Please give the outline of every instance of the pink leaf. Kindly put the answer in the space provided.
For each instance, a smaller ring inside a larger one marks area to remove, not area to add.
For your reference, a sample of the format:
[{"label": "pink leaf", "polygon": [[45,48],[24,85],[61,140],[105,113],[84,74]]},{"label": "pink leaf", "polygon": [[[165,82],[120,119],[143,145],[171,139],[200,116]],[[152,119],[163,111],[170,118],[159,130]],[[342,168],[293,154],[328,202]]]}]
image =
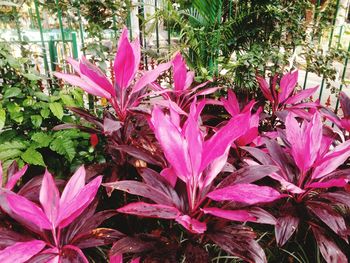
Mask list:
[{"label": "pink leaf", "polygon": [[230,186],[212,191],[206,196],[211,199],[217,201],[231,201],[249,204],[250,205],[258,203],[265,203],[274,201],[285,196],[282,195],[277,191],[270,187],[264,186],[259,186],[252,184],[235,184],[237,185]]},{"label": "pink leaf", "polygon": [[228,113],[234,116],[240,113],[240,109],[238,101],[236,96],[234,92],[230,89],[228,91],[228,96],[227,100],[222,98],[223,104]]},{"label": "pink leaf", "polygon": [[51,223],[50,222],[44,213],[41,208],[34,203],[23,197],[19,195],[10,193],[6,196],[10,210],[21,218],[23,221],[31,223],[42,229],[51,229],[52,227]]},{"label": "pink leaf", "polygon": [[80,76],[81,74],[80,69],[80,65],[79,61],[76,60],[70,57],[69,56],[66,60],[73,68]]},{"label": "pink leaf", "polygon": [[167,180],[172,187],[175,187],[177,181],[177,177],[176,173],[172,167],[168,168],[166,168],[162,170],[160,174]]},{"label": "pink leaf", "polygon": [[224,218],[229,220],[246,222],[247,221],[255,222],[256,220],[256,218],[252,216],[245,210],[226,210],[214,207],[209,207],[211,208],[203,208],[202,211],[206,214],[210,214],[219,217]]},{"label": "pink leaf", "polygon": [[38,240],[32,240],[34,241],[22,242],[18,242],[13,245],[6,248],[2,250],[0,250],[0,262],[3,263],[22,263],[26,262],[32,257],[40,252],[45,246],[45,242]]},{"label": "pink leaf", "polygon": [[43,178],[41,187],[40,192],[40,202],[43,208],[47,218],[49,219],[53,227],[52,226],[53,230],[56,226],[56,220],[58,215],[59,207],[59,192],[56,186],[51,174],[46,170]]},{"label": "pink leaf", "polygon": [[88,93],[96,96],[103,97],[109,99],[111,98],[111,94],[105,90],[97,86],[87,82],[82,79],[82,78],[75,75],[66,74],[57,72],[53,74],[58,78],[62,79],[70,84],[74,86],[77,86],[81,88]]},{"label": "pink leaf", "polygon": [[176,127],[164,114],[159,108],[155,106],[152,112],[152,116],[151,121],[154,127],[154,131],[157,139],[161,145],[164,151],[165,156],[176,172],[177,176],[186,183],[190,168],[190,162],[188,154],[188,147],[186,142],[180,131],[180,127]]},{"label": "pink leaf", "polygon": [[[9,190],[12,190],[17,183],[20,179],[25,173],[27,171],[28,165],[25,165],[22,169],[17,172],[12,176],[11,176],[6,184],[5,188]],[[1,173],[2,173],[1,165],[1,161],[0,164],[0,178],[2,177]],[[1,183],[0,181],[0,185],[1,187]]]},{"label": "pink leaf", "polygon": [[79,168],[73,175],[67,183],[62,193],[62,195],[60,199],[60,206],[62,207],[66,204],[72,202],[81,189],[83,188],[85,184],[85,180],[86,172],[84,166],[80,166]]},{"label": "pink leaf", "polygon": [[273,97],[270,91],[269,86],[265,79],[263,77],[257,76],[256,77],[256,78],[259,84],[259,86],[265,98],[272,102],[274,101]]},{"label": "pink leaf", "polygon": [[180,53],[177,53],[175,57],[172,62],[173,66],[173,80],[174,78],[175,91],[182,91],[185,89],[185,85],[187,76],[187,71],[186,66]]},{"label": "pink leaf", "polygon": [[118,254],[110,256],[110,261],[108,262],[113,263],[123,263],[123,255],[121,254]]},{"label": "pink leaf", "polygon": [[294,90],[295,87],[297,83],[298,77],[298,71],[293,71],[295,72],[285,74],[282,78],[280,82],[280,88],[281,90],[278,97],[279,97],[278,102],[281,103],[289,97]]},{"label": "pink leaf", "polygon": [[223,155],[233,142],[235,140],[240,136],[246,132],[249,126],[250,113],[248,113],[237,115],[231,118],[231,120],[223,127],[214,134],[210,139],[205,142],[203,149],[204,149],[200,171],[203,171],[208,165],[210,163],[215,159]]},{"label": "pink leaf", "polygon": [[150,84],[156,80],[163,72],[170,68],[171,64],[171,62],[167,62],[169,63],[163,63],[158,65],[155,69],[145,72],[142,77],[138,80],[132,89],[131,93],[135,93],[141,90],[146,86]]},{"label": "pink leaf", "polygon": [[339,166],[343,164],[348,158],[350,155],[350,140],[347,141],[335,147],[331,152],[327,153],[314,170],[312,174],[312,179],[316,179],[321,178],[333,171]]},{"label": "pink leaf", "polygon": [[130,82],[134,76],[137,69],[135,65],[136,65],[136,60],[133,48],[130,43],[127,36],[128,30],[124,28],[120,39],[117,53],[115,58],[114,65],[115,80],[118,88],[123,90],[129,86]]},{"label": "pink leaf", "polygon": [[317,91],[318,87],[317,85],[316,87],[307,89],[297,93],[297,94],[291,97],[286,100],[285,104],[294,104],[300,102],[305,99],[310,97],[311,96]]},{"label": "pink leaf", "polygon": [[93,180],[81,189],[79,191],[74,197],[74,198],[66,202],[62,202],[60,208],[59,214],[57,222],[60,228],[63,228],[70,224],[73,220],[79,216],[93,200],[95,196],[102,181],[102,176],[99,176]]},{"label": "pink leaf", "polygon": [[91,63],[83,56],[80,63],[80,68],[81,74],[83,74],[101,88],[111,94],[111,96],[115,96],[115,91],[111,83],[100,69]]},{"label": "pink leaf", "polygon": [[183,226],[188,230],[193,233],[197,234],[201,234],[205,232],[207,228],[205,223],[199,221],[195,219],[191,218],[187,215],[181,215],[183,216],[178,216],[176,219],[177,222]]},{"label": "pink leaf", "polygon": [[156,204],[150,204],[142,202],[135,202],[137,203],[132,203],[125,206],[116,210],[121,213],[131,214],[144,217],[159,218],[170,219],[174,219],[178,217],[180,215],[180,211],[176,208],[171,206]]},{"label": "pink leaf", "polygon": [[347,180],[346,180],[342,178],[337,178],[339,179],[332,179],[328,181],[324,182],[314,182],[310,184],[306,185],[306,188],[322,188],[339,187],[345,187],[347,184]]}]

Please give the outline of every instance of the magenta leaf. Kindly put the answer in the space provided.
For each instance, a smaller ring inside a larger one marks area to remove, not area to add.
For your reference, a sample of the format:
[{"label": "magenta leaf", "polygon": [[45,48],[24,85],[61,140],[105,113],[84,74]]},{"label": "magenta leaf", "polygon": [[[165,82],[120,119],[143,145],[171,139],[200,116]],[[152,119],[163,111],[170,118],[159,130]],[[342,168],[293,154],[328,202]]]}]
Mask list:
[{"label": "magenta leaf", "polygon": [[105,90],[94,84],[89,82],[87,79],[82,79],[82,78],[75,75],[67,74],[56,72],[54,74],[57,78],[62,79],[70,84],[74,86],[77,86],[81,88],[88,93],[96,96],[103,97],[109,99],[111,98],[111,94]]},{"label": "magenta leaf", "polygon": [[80,66],[80,70],[81,74],[83,74],[100,87],[105,90],[111,94],[111,96],[115,96],[115,91],[111,83],[110,82],[100,69],[91,63],[83,56],[81,59]]},{"label": "magenta leaf", "polygon": [[60,203],[60,212],[58,217],[57,222],[60,228],[63,228],[71,223],[74,219],[80,215],[93,200],[102,181],[102,177],[99,176],[83,187],[79,191],[74,197],[74,199],[64,201]]},{"label": "magenta leaf", "polygon": [[85,167],[81,166],[73,175],[67,183],[62,193],[60,200],[60,206],[64,206],[64,203],[68,203],[72,202],[81,189],[84,187],[85,183],[85,178],[86,174]]},{"label": "magenta leaf", "polygon": [[203,208],[202,211],[206,214],[210,214],[219,217],[224,218],[229,220],[246,222],[247,221],[255,222],[256,220],[256,218],[251,215],[248,211],[244,210],[226,210],[214,207],[210,207],[206,208]]},{"label": "magenta leaf", "polygon": [[53,230],[56,226],[56,222],[59,211],[59,203],[60,199],[59,192],[56,186],[53,178],[51,174],[46,170],[43,178],[41,187],[40,192],[40,202],[47,217],[51,223]]},{"label": "magenta leaf", "polygon": [[115,58],[114,65],[115,81],[116,79],[117,88],[123,90],[129,86],[131,80],[134,76],[137,69],[136,64],[136,59],[133,47],[132,46],[128,39],[128,31],[125,27],[119,40],[119,44],[117,53]]},{"label": "magenta leaf", "polygon": [[132,89],[131,93],[135,93],[138,92],[148,85],[155,81],[164,71],[168,70],[171,66],[171,62],[167,62],[169,63],[164,63],[160,64],[154,69],[150,71],[145,72],[142,77],[138,80]]},{"label": "magenta leaf", "polygon": [[244,114],[240,114],[233,117],[231,119],[227,124],[218,131],[208,140],[204,144],[204,149],[200,171],[202,171],[207,167],[210,162],[223,155],[233,142],[236,139],[242,135],[248,130],[249,124],[250,112]]},{"label": "magenta leaf", "polygon": [[136,215],[146,217],[159,218],[170,219],[174,219],[178,217],[181,213],[180,212],[177,208],[170,206],[158,204],[150,204],[142,202],[137,202],[135,203],[131,203],[121,208],[117,209],[118,212],[123,213]]},{"label": "magenta leaf", "polygon": [[205,223],[199,221],[186,215],[181,215],[176,218],[176,222],[177,222],[183,226],[192,233],[199,234],[201,234],[205,232],[207,228]]},{"label": "magenta leaf", "polygon": [[263,77],[257,76],[256,77],[256,78],[259,84],[259,86],[265,98],[272,102],[274,101],[274,99],[269,88],[269,84],[267,82]]},{"label": "magenta leaf", "polygon": [[265,210],[259,207],[252,207],[247,210],[251,216],[255,218],[256,221],[254,222],[264,224],[275,225],[277,221],[275,217]]},{"label": "magenta leaf", "polygon": [[186,66],[180,53],[177,53],[175,57],[172,62],[173,66],[173,76],[175,88],[175,91],[182,91],[185,89],[185,85],[187,72]]},{"label": "magenta leaf", "polygon": [[317,85],[316,87],[307,89],[297,93],[297,94],[291,97],[286,100],[285,104],[294,104],[300,102],[305,99],[310,97],[311,96],[317,91],[318,87]]},{"label": "magenta leaf", "polygon": [[298,71],[293,71],[295,72],[285,74],[281,79],[280,83],[280,87],[281,91],[278,96],[279,98],[278,102],[281,103],[287,99],[291,94],[293,92],[298,80]]},{"label": "magenta leaf", "polygon": [[323,177],[328,174],[334,171],[335,169],[346,161],[350,155],[350,140],[349,140],[335,147],[332,151],[328,152],[320,162],[319,164],[314,170],[312,174],[312,178],[314,179],[318,179]]},{"label": "magenta leaf", "polygon": [[38,240],[34,240],[32,241],[22,242],[18,242],[2,250],[0,250],[0,262],[5,263],[23,263],[25,262],[33,256],[39,253],[45,246],[45,242]]},{"label": "magenta leaf", "polygon": [[210,199],[217,201],[231,201],[248,204],[250,205],[258,203],[265,203],[274,201],[283,197],[279,192],[270,187],[264,186],[259,186],[252,184],[235,184],[237,185],[229,186],[215,190],[211,192],[207,195]]},{"label": "magenta leaf", "polygon": [[29,224],[33,224],[41,229],[52,229],[52,226],[49,220],[40,207],[38,206],[34,203],[19,195],[11,193],[6,196],[10,210],[15,214],[21,218],[24,222],[28,222]]},{"label": "magenta leaf", "polygon": [[321,182],[314,182],[306,185],[305,188],[323,188],[340,187],[345,187],[347,184],[347,180],[346,180],[343,178],[335,178],[337,179],[332,179],[327,181]]},{"label": "magenta leaf", "polygon": [[[12,190],[20,179],[26,172],[28,167],[28,165],[25,165],[24,167],[15,173],[10,177],[9,178],[6,184],[5,188],[9,190]],[[0,161],[0,178],[2,178],[2,174],[1,163]],[[1,187],[1,182],[0,185]]]},{"label": "magenta leaf", "polygon": [[154,131],[157,139],[162,146],[165,155],[170,164],[172,165],[180,179],[186,182],[190,169],[190,162],[187,149],[188,147],[185,141],[183,136],[179,130],[179,127],[176,127],[164,113],[158,107],[154,107],[151,120],[155,130]]}]

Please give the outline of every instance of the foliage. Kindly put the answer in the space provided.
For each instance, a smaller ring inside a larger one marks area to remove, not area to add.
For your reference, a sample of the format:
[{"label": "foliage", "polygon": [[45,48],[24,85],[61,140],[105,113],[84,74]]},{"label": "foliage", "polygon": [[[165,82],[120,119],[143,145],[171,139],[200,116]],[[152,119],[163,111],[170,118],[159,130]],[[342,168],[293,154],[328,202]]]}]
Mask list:
[{"label": "foliage", "polygon": [[[0,258],[20,262],[60,261],[65,262],[108,262],[116,263],[131,262],[224,262],[223,253],[237,262],[267,262],[274,250],[276,262],[285,259],[285,253],[297,260],[296,252],[311,262],[322,262],[321,257],[328,263],[347,262],[350,255],[348,242],[350,210],[349,167],[350,146],[349,133],[350,99],[342,92],[340,96],[343,114],[339,114],[309,98],[318,89],[296,90],[298,71],[272,75],[269,82],[260,76],[254,76],[263,96],[250,100],[229,90],[227,96],[215,100],[213,94],[219,87],[206,88],[207,82],[197,85],[193,71],[189,71],[180,53],[151,70],[140,71],[140,42],[128,40],[128,32],[125,28],[120,37],[111,77],[84,57],[79,61],[68,59],[76,74],[56,72],[55,76],[107,101],[101,115],[83,109],[75,105],[69,109],[80,117],[80,121],[55,125],[54,139],[41,130],[31,137],[33,141],[69,157],[73,155],[66,140],[72,134],[80,134],[75,128],[95,134],[90,143],[95,146],[99,138],[106,140],[105,154],[107,163],[90,166],[87,170],[81,166],[67,182],[54,178],[47,170],[42,177],[35,174],[26,166],[19,170],[16,164],[9,165],[7,176],[1,172],[0,205],[1,210],[0,237]],[[5,141],[8,150],[25,151],[24,158],[33,158],[37,162],[41,161],[27,142],[20,142],[11,147]],[[66,112],[61,113],[59,100],[49,101],[47,107],[54,120],[66,117]]]},{"label": "foliage", "polygon": [[[221,1],[181,1],[174,4],[169,0],[165,7],[156,15],[157,19],[162,18],[165,24],[179,39],[179,46],[186,55],[186,59],[189,64],[196,72],[198,80],[214,79],[221,85],[229,88],[233,86],[239,91],[248,93],[257,90],[255,75],[257,71],[261,74],[268,73],[272,76],[283,72],[285,68],[304,67],[309,71],[324,77],[327,87],[331,87],[331,80],[335,80],[337,73],[333,61],[344,61],[349,54],[343,47],[332,45],[329,52],[324,52],[323,47],[329,38],[320,39],[331,31],[336,10],[335,1],[329,1],[320,7],[308,0],[288,1],[281,0],[277,1],[266,0],[262,1],[251,0],[247,1]],[[295,57],[302,58],[306,65],[300,64],[300,60],[295,60]],[[310,20],[309,14],[313,15]]]},{"label": "foliage", "polygon": [[55,91],[51,94],[41,88],[44,82],[48,81],[37,73],[32,66],[30,61],[25,58],[16,58],[11,55],[9,48],[6,44],[1,44],[0,49],[1,77],[3,82],[0,91],[1,100],[0,103],[0,160],[4,162],[4,167],[8,167],[11,162],[15,159],[21,166],[25,163],[42,166],[48,165],[52,169],[56,171],[58,176],[64,174],[63,167],[75,166],[83,162],[88,162],[94,159],[87,150],[89,147],[89,135],[77,130],[53,132],[51,130],[54,126],[67,121],[74,121],[73,117],[68,115],[65,106],[83,106],[83,94],[77,89]]}]

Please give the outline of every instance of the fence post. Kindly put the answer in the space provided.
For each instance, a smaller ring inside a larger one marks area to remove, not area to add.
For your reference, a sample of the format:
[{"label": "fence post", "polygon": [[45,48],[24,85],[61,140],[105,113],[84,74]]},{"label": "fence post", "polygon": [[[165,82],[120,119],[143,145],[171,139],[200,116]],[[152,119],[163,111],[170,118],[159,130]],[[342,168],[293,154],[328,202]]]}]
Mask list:
[{"label": "fence post", "polygon": [[45,72],[48,77],[49,74],[49,67],[48,65],[47,54],[44,39],[43,32],[40,15],[39,11],[38,0],[34,0],[35,8],[36,13],[37,21],[39,27],[41,42],[43,53],[44,64]]},{"label": "fence post", "polygon": [[71,34],[72,40],[72,54],[74,59],[78,59],[78,49],[77,40],[77,36],[76,32],[72,32]]},{"label": "fence post", "polygon": [[63,50],[65,56],[66,54],[66,52],[65,39],[63,26],[62,17],[62,11],[59,5],[59,1],[58,0],[54,1],[56,2],[57,13],[58,17],[60,30],[61,32],[61,36],[63,44]]},{"label": "fence post", "polygon": [[78,1],[79,6],[77,10],[78,17],[79,23],[79,27],[80,37],[82,49],[83,54],[85,57],[85,49],[84,36],[82,20],[80,10],[80,1]]},{"label": "fence post", "polygon": [[55,46],[55,44],[53,36],[50,36],[50,39],[48,43],[49,49],[49,54],[51,67],[51,71],[55,71],[56,70],[57,56],[57,52]]}]

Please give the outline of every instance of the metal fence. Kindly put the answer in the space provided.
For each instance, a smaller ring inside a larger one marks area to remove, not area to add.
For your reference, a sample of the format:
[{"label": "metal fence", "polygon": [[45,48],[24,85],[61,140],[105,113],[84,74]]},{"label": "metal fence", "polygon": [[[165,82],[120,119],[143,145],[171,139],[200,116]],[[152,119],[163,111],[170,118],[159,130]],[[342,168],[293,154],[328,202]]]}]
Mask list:
[{"label": "metal fence", "polygon": [[[77,17],[73,18],[78,25],[74,28],[70,26],[72,18],[64,14],[59,5],[59,0],[55,0],[56,6],[55,19],[58,20],[58,27],[44,26],[43,19],[43,7],[39,0],[29,1],[28,9],[24,12],[28,14],[27,21],[23,22],[22,10],[22,6],[12,6],[15,20],[15,28],[3,28],[0,32],[0,42],[2,37],[12,43],[18,43],[20,47],[22,43],[30,43],[36,52],[35,61],[41,74],[45,75],[49,80],[52,76],[52,72],[57,70],[68,71],[71,69],[65,65],[65,59],[69,56],[76,58],[86,54],[85,48],[89,40],[89,36],[85,30],[85,25],[82,19],[79,8],[77,10]],[[172,45],[173,41],[172,33],[167,25],[167,21],[153,21],[151,31],[148,24],[142,21],[148,17],[158,9],[167,9],[168,1],[164,2],[161,0],[131,0],[127,17],[124,22],[129,29],[131,38],[139,37],[143,50],[142,60],[144,69],[154,66],[154,62],[149,54],[153,52],[157,54],[163,51],[168,51]],[[335,0],[336,6],[336,12],[333,19],[333,28],[316,40],[312,40],[323,46],[323,52],[327,52],[332,47],[344,48],[350,52],[350,26],[345,22],[345,18],[340,20],[339,17],[346,15],[349,1]],[[337,93],[331,93],[325,86],[325,78],[304,70],[300,70],[299,83],[301,87],[306,88],[320,85],[318,97],[323,103],[327,103],[337,110],[339,106],[339,102],[337,97]],[[348,57],[343,61],[339,62],[335,62],[338,73],[337,79],[331,83],[339,91],[343,90],[350,94],[345,85],[344,85],[350,77],[350,71],[348,68]],[[115,26],[114,30],[104,32],[104,38],[115,41],[118,38],[119,32]],[[118,18],[114,15],[112,21],[114,24]],[[230,0],[230,8],[236,1]],[[321,0],[317,0],[317,6],[321,4]],[[25,29],[23,24],[29,25],[29,28]],[[39,39],[35,38],[39,35]],[[165,30],[166,25],[168,30]],[[301,60],[302,58],[295,58]]]}]

